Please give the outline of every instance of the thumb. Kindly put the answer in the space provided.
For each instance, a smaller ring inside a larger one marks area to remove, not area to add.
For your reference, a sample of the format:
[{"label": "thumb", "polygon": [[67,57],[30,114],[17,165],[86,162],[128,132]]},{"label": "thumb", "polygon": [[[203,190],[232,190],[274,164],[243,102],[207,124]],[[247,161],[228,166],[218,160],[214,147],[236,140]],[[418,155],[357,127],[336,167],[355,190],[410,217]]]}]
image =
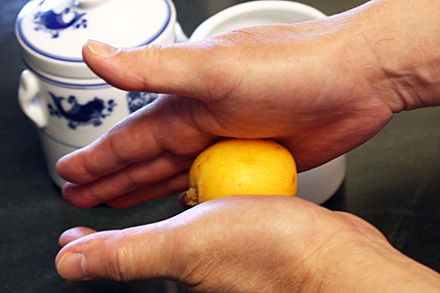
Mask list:
[{"label": "thumb", "polygon": [[207,65],[209,58],[196,48],[204,46],[191,43],[185,43],[161,45],[148,45],[143,47],[133,48],[116,48],[96,41],[90,40],[83,46],[83,56],[85,61],[92,70],[99,76],[115,87],[129,91],[165,93],[200,98],[207,92],[204,86],[203,80],[211,79]]},{"label": "thumb", "polygon": [[[71,280],[111,279],[118,281],[127,281],[154,278],[163,278],[169,276],[175,262],[171,260],[171,249],[172,241],[167,241],[166,229],[159,228],[161,223],[127,229],[92,233],[93,230],[86,228],[74,228],[65,232],[60,238],[60,244],[65,244],[67,238],[71,242],[64,246],[57,256],[55,262],[57,270],[61,277]],[[75,241],[72,237],[78,238]]]}]

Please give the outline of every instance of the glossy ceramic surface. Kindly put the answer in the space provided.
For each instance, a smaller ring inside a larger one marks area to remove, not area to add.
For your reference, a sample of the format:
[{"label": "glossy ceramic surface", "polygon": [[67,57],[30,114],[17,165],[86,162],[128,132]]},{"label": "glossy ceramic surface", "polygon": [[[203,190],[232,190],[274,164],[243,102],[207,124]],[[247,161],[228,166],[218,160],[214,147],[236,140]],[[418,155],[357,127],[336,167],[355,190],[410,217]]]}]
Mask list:
[{"label": "glossy ceramic surface", "polygon": [[173,4],[168,0],[104,0],[98,1],[93,5],[71,0],[35,0],[29,2],[21,11],[17,18],[16,29],[17,37],[23,50],[23,57],[28,65],[43,72],[57,76],[72,78],[92,78],[96,77],[87,67],[82,58],[81,51],[82,46],[87,40],[92,39],[107,43],[117,47],[134,47],[152,43],[171,43],[175,41],[176,14]]},{"label": "glossy ceramic surface", "polygon": [[22,72],[18,92],[19,103],[23,111],[35,124],[38,128],[50,175],[56,184],[61,187],[65,182],[56,174],[55,166],[58,159],[72,151],[90,144],[119,122],[135,111],[157,99],[158,94],[125,92],[111,86],[94,74],[86,65],[81,54],[83,44],[91,38],[118,47],[134,47],[154,43],[161,44],[187,40],[176,20],[174,5],[168,0],[81,0],[77,1],[65,0],[35,0],[27,3],[19,13],[16,23],[16,35],[22,50],[23,59],[28,69]]}]

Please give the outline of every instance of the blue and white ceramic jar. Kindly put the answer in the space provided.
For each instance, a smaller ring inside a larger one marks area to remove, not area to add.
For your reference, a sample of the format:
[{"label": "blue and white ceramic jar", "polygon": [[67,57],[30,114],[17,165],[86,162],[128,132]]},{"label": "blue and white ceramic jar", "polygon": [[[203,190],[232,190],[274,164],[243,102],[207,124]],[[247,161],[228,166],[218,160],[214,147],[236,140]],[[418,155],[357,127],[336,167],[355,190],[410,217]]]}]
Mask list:
[{"label": "blue and white ceramic jar", "polygon": [[87,145],[102,135],[110,128],[133,112],[157,98],[157,94],[124,92],[109,85],[93,73],[84,62],[81,53],[83,44],[91,38],[118,47],[134,47],[152,43],[161,44],[183,41],[186,39],[176,20],[176,11],[170,0],[33,0],[23,7],[16,21],[16,34],[22,49],[23,59],[28,68],[21,74],[19,89],[19,102],[24,112],[35,124],[38,128],[50,175],[54,182],[61,187],[64,183],[55,170],[56,161],[62,156]]}]

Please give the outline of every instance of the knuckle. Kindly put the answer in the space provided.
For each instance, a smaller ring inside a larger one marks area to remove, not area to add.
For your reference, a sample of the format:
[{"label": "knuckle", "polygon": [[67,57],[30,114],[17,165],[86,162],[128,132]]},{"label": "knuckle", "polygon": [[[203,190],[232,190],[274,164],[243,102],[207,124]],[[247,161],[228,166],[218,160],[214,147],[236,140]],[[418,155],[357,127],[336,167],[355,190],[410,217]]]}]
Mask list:
[{"label": "knuckle", "polygon": [[113,240],[108,240],[103,245],[105,260],[106,258],[105,270],[107,275],[110,279],[123,282],[128,281],[135,279],[133,272],[135,268],[130,262],[131,258],[130,259],[131,254],[130,250],[127,246],[119,245],[117,241]]}]

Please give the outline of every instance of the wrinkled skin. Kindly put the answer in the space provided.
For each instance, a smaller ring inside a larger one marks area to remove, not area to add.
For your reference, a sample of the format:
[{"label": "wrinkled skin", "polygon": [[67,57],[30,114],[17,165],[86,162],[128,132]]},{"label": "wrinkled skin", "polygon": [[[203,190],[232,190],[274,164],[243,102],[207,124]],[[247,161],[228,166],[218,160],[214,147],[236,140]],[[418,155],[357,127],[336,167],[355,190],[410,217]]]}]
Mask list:
[{"label": "wrinkled skin", "polygon": [[[292,151],[300,171],[320,165],[362,144],[382,129],[396,112],[439,105],[440,35],[440,2],[429,0],[412,1],[396,0],[372,1],[351,11],[324,19],[300,24],[264,26],[232,31],[193,43],[149,46],[137,49],[116,49],[94,42],[86,44],[83,51],[84,59],[96,73],[113,85],[126,90],[165,93],[163,97],[127,118],[94,143],[61,159],[57,166],[58,171],[68,182],[63,190],[64,197],[75,206],[86,208],[102,203],[121,208],[184,191],[188,183],[187,172],[195,156],[209,145],[224,137],[257,138],[274,138]],[[205,203],[165,222],[119,231],[97,233],[85,227],[70,230],[60,238],[63,248],[57,257],[58,271],[67,279],[108,278],[123,280],[156,277],[173,278],[199,292],[252,292],[259,288],[258,292],[343,292],[354,292],[357,285],[361,292],[404,292],[402,288],[392,287],[404,284],[415,292],[427,292],[438,284],[437,274],[396,252],[372,226],[351,215],[331,212],[298,199],[241,197]],[[85,261],[64,256],[74,251],[85,256]],[[81,266],[85,272],[77,274]]]},{"label": "wrinkled skin", "polygon": [[[106,278],[122,281],[161,277],[177,280],[195,292],[398,292],[404,282],[406,288],[422,290],[416,292],[431,292],[419,274],[428,277],[429,284],[440,286],[435,273],[420,265],[407,268],[413,261],[397,252],[375,228],[357,217],[344,213],[332,212],[300,199],[286,196],[239,196],[213,200],[197,206],[173,218],[158,223],[116,231],[97,232],[86,228],[75,228],[64,233],[59,240],[62,245],[66,245],[57,258],[59,273],[65,278],[79,280]],[[399,276],[394,279],[396,283],[387,291],[383,291],[390,275]],[[85,260],[69,259],[72,253],[81,253]],[[82,271],[68,262],[81,263]],[[58,262],[64,258],[62,265]]]}]

